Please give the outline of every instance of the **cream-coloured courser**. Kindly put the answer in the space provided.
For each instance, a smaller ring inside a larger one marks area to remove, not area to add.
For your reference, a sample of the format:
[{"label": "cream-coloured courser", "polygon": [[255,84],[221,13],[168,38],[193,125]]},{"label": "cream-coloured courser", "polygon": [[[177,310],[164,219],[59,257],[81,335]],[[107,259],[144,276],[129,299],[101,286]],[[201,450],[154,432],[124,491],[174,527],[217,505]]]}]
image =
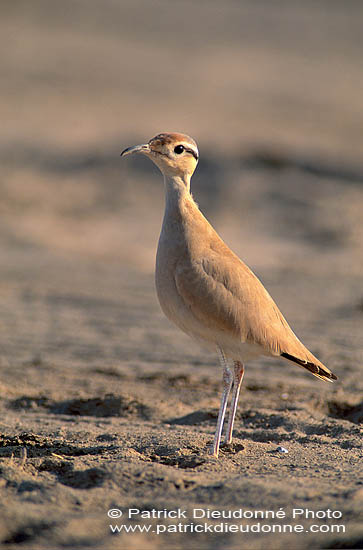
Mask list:
[{"label": "cream-coloured courser", "polygon": [[[212,452],[214,456],[218,456],[221,436],[228,397],[233,383],[233,390],[225,442],[230,444],[241,383],[244,375],[244,363],[261,355],[283,357],[300,365],[322,380],[337,380],[336,376],[315,357],[300,341],[291,329],[275,303],[256,276],[227,246],[200,211],[190,192],[190,179],[197,165],[199,154],[195,141],[187,135],[176,133],[161,133],[145,144],[127,148],[120,154],[143,153],[159,167],[164,176],[166,203],[156,260],[156,287],[160,304],[166,316],[188,335],[218,352],[223,371],[223,391]],[[229,357],[234,363],[233,375],[226,361]]]}]

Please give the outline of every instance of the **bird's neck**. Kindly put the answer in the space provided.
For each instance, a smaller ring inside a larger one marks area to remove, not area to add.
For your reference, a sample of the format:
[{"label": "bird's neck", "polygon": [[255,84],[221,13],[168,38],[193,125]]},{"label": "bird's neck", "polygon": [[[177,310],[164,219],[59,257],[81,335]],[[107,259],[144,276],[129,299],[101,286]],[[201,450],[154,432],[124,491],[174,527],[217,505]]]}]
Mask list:
[{"label": "bird's neck", "polygon": [[190,177],[187,176],[183,178],[178,176],[168,176],[164,175],[164,182],[166,199],[165,208],[165,215],[172,215],[177,213],[181,211],[183,205],[186,201],[193,200],[190,193]]},{"label": "bird's neck", "polygon": [[214,230],[200,211],[190,192],[190,177],[187,181],[182,178],[164,176],[166,198],[165,205],[165,210],[159,244],[159,248],[164,246],[166,242],[168,247],[172,246],[176,247],[180,246],[185,247],[186,239],[190,245],[193,237],[203,235],[206,237]]}]

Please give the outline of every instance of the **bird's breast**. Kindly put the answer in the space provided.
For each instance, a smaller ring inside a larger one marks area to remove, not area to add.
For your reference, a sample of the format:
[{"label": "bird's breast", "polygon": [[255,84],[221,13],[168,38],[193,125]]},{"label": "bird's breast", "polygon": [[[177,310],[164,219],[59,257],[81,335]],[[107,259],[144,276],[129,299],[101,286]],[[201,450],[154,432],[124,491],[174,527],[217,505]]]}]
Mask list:
[{"label": "bird's breast", "polygon": [[178,259],[183,252],[185,253],[184,248],[181,243],[165,238],[162,231],[159,240],[156,259],[155,280],[157,294],[162,310],[168,318],[179,326],[181,319],[185,314],[184,310],[185,306],[177,291],[175,280],[175,272]]},{"label": "bird's breast", "polygon": [[[184,258],[187,262],[189,253],[187,245],[182,238],[176,237],[170,240],[170,233],[166,239],[162,231],[159,241],[156,260],[155,281],[157,294],[160,305],[166,317],[187,334],[197,340],[202,341],[209,341],[208,329],[195,318],[188,306],[180,295],[177,288],[175,276],[178,263]],[[215,348],[214,342],[210,347]]]}]

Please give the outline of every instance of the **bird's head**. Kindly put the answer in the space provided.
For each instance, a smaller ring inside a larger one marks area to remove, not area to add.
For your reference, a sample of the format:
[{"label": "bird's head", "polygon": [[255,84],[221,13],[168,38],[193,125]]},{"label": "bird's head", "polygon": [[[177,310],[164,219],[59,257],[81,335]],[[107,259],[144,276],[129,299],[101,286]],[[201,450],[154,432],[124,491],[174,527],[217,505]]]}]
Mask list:
[{"label": "bird's head", "polygon": [[196,167],[199,158],[199,154],[197,146],[194,140],[185,134],[177,133],[161,133],[152,138],[148,143],[127,148],[120,155],[125,156],[129,154],[138,153],[144,154],[154,162],[165,176],[174,177],[179,177],[183,179],[190,179]]}]

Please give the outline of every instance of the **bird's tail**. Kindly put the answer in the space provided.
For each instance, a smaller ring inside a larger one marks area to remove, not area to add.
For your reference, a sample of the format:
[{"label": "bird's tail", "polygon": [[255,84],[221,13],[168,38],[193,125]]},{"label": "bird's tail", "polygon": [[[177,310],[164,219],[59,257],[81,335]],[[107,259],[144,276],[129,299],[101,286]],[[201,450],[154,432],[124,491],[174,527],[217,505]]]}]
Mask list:
[{"label": "bird's tail", "polygon": [[337,380],[337,376],[330,371],[330,370],[317,360],[317,363],[301,359],[295,356],[291,355],[287,353],[281,353],[281,356],[287,359],[296,363],[302,367],[308,370],[315,376],[325,381],[334,382],[332,381]]}]

